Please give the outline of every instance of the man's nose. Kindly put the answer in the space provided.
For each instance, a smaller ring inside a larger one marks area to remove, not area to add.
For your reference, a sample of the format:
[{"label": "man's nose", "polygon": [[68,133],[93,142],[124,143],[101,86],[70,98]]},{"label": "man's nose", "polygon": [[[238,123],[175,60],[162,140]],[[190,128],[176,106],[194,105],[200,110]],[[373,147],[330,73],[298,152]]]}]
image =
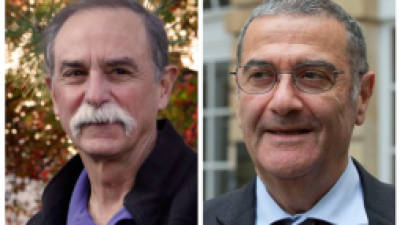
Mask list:
[{"label": "man's nose", "polygon": [[268,108],[279,115],[283,116],[288,114],[294,111],[298,111],[302,109],[303,105],[302,101],[301,101],[297,95],[298,91],[293,82],[290,74],[280,74],[280,80],[276,83],[274,88],[271,93],[273,95],[268,105]]},{"label": "man's nose", "polygon": [[103,73],[98,71],[90,71],[89,78],[88,76],[87,83],[85,93],[85,102],[96,107],[100,107],[103,104],[109,101],[109,85],[107,80]]}]

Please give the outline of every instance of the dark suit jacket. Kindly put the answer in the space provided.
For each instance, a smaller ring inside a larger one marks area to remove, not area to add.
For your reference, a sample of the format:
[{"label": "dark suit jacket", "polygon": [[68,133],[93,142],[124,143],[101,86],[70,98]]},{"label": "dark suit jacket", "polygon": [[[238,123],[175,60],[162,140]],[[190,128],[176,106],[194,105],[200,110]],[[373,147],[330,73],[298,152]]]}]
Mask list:
[{"label": "dark suit jacket", "polygon": [[[141,167],[136,177],[135,184],[130,192],[125,196],[124,203],[125,208],[133,215],[135,225],[193,225],[197,224],[197,158],[194,152],[187,146],[168,121],[163,120],[157,122],[158,134],[154,149]],[[82,162],[79,155],[69,161],[58,173],[47,186],[44,192],[42,200],[42,210],[29,221],[27,225],[61,225],[66,224],[70,198],[76,182],[83,168]]]},{"label": "dark suit jacket", "polygon": [[[206,202],[204,208],[204,225],[255,225],[256,208],[255,179],[253,181],[249,183],[242,188],[226,194]],[[369,221],[369,225],[395,225],[395,191],[393,186],[380,182],[366,171],[361,165],[354,160],[356,166],[359,173],[364,195],[364,202],[367,215]],[[350,220],[348,224],[352,224]]]}]

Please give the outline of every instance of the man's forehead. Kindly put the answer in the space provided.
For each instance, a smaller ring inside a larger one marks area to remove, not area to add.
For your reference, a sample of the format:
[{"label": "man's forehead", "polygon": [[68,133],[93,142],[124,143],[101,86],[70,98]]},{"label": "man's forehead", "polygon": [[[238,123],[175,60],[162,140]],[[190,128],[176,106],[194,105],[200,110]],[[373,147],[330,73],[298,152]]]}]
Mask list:
[{"label": "man's forehead", "polygon": [[94,54],[104,60],[107,58],[121,58],[128,57],[135,58],[134,54],[140,55],[149,54],[150,49],[147,41],[145,28],[141,17],[137,14],[128,9],[122,8],[92,8],[94,9],[85,10],[78,12],[69,18],[60,29],[55,40],[54,51],[56,61],[65,60],[84,60],[91,57]]},{"label": "man's forehead", "polygon": [[[306,50],[308,49],[319,50],[338,55],[345,55],[347,43],[347,36],[345,28],[340,22],[333,18],[324,16],[311,16],[278,14],[280,15],[267,15],[258,17],[251,22],[244,37],[242,51],[243,52],[242,63],[244,63],[243,59],[249,54],[256,52],[264,54],[274,53],[274,51],[281,56],[287,53],[316,54]],[[282,52],[286,48],[288,52]],[[306,57],[313,57],[311,55]]]},{"label": "man's forehead", "polygon": [[[127,31],[137,30],[135,31],[140,32],[144,29],[144,24],[140,15],[126,8],[108,8],[100,7],[96,8],[84,9],[75,13],[68,18],[61,27],[57,35],[56,39],[61,36],[65,35],[65,30],[69,31],[73,31],[79,29],[91,28],[90,31],[94,32],[101,29],[98,28],[102,28],[105,30],[111,30],[116,27],[120,28],[121,27],[126,28],[126,32]],[[78,32],[73,32],[71,33],[75,34]]]},{"label": "man's forehead", "polygon": [[335,38],[341,38],[345,37],[346,31],[343,24],[334,18],[321,15],[312,16],[304,15],[295,15],[279,14],[277,15],[266,15],[255,18],[250,24],[244,38],[255,37],[267,38],[273,40],[288,41],[306,37],[312,34],[312,40],[323,38],[327,40],[331,40]]}]

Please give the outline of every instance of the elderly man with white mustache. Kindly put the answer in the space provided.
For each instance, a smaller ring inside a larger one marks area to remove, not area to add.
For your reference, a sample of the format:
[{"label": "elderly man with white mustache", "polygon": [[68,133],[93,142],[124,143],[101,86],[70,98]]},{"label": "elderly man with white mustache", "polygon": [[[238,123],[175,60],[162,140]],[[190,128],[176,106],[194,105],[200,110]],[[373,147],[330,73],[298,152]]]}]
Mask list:
[{"label": "elderly man with white mustache", "polygon": [[139,3],[128,0],[82,0],[71,4],[59,12],[53,19],[44,33],[45,61],[48,72],[47,82],[51,95],[55,112],[66,132],[79,150],[79,154],[69,161],[50,182],[45,189],[42,200],[42,210],[31,219],[27,224],[54,225],[66,224],[105,225],[127,224],[144,225],[185,225],[196,224],[197,190],[197,163],[196,156],[166,120],[157,121],[157,112],[167,105],[172,87],[177,75],[177,69],[168,63],[168,42],[162,22],[156,17],[145,10]]}]

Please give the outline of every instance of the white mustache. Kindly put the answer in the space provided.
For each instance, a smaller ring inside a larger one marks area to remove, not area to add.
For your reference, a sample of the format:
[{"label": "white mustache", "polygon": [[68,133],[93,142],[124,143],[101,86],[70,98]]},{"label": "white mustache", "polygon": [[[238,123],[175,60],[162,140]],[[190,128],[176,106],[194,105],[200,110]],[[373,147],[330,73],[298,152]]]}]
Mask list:
[{"label": "white mustache", "polygon": [[70,124],[70,129],[74,137],[77,137],[81,132],[81,127],[88,124],[109,123],[120,123],[124,126],[125,130],[125,134],[128,135],[132,130],[136,128],[137,124],[136,120],[133,118],[126,112],[117,105],[113,103],[108,103],[104,104],[97,108],[87,103],[83,103],[78,110],[71,119]]}]

